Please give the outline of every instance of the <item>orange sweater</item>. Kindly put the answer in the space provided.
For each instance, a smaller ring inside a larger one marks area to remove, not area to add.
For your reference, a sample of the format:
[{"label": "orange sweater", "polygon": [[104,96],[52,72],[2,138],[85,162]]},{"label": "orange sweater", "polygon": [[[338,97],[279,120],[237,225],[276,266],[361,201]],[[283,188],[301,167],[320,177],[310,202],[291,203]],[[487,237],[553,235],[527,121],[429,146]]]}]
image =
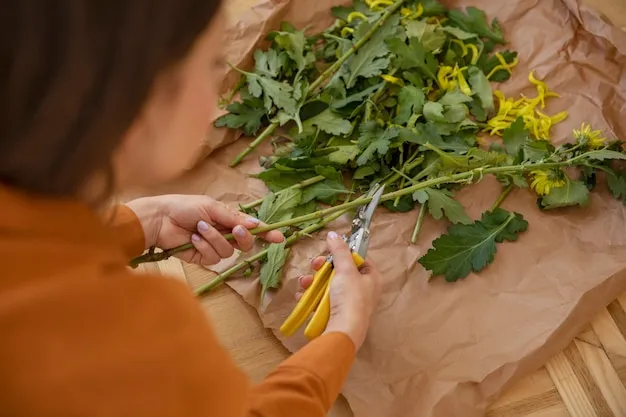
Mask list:
[{"label": "orange sweater", "polygon": [[336,398],[354,358],[354,344],[342,333],[325,334],[290,357],[261,383],[254,385],[235,365],[216,337],[206,316],[188,288],[176,280],[132,273],[125,266],[130,258],[144,251],[144,238],[140,224],[132,211],[122,205],[110,226],[86,207],[74,201],[47,200],[25,195],[0,186],[0,251],[2,261],[0,283],[0,416],[82,417],[87,416],[169,417],[324,416]]}]

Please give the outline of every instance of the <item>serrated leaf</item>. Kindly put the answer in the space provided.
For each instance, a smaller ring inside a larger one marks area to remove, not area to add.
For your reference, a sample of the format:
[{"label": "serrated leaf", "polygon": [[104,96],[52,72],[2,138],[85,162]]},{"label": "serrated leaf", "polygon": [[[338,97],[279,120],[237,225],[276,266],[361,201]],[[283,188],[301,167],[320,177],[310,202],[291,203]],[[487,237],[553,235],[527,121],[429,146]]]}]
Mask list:
[{"label": "serrated leaf", "polygon": [[577,205],[584,206],[588,203],[589,197],[589,190],[583,181],[576,181],[568,179],[563,187],[552,188],[548,194],[541,199],[541,204],[544,209],[552,209]]},{"label": "serrated leaf", "polygon": [[285,248],[286,240],[281,243],[270,244],[268,248],[267,258],[260,269],[260,274],[261,294],[260,299],[262,305],[267,289],[270,288],[278,288],[281,280],[281,272],[287,258],[289,250]]},{"label": "serrated leaf", "polygon": [[615,198],[620,200],[626,203],[626,172],[622,171],[616,171],[611,169],[607,169],[606,174],[607,184],[612,194]]},{"label": "serrated leaf", "polygon": [[278,194],[270,193],[265,197],[259,209],[259,219],[267,224],[270,224],[287,220],[293,217],[293,210],[301,203],[302,197],[302,190],[297,188],[288,188]]},{"label": "serrated leaf", "polygon": [[488,114],[494,110],[493,92],[489,81],[484,73],[478,68],[472,65],[468,70],[469,78],[469,82],[472,92],[477,95],[480,99],[483,108]]},{"label": "serrated leaf", "polygon": [[502,138],[504,146],[508,154],[516,157],[530,137],[529,133],[522,118],[517,118],[512,124],[503,131]]},{"label": "serrated leaf", "polygon": [[435,81],[438,68],[438,64],[433,54],[424,48],[419,39],[410,37],[408,46],[404,39],[392,38],[387,41],[390,51],[397,55],[398,66],[402,69],[408,69],[417,68],[426,76]]},{"label": "serrated leaf", "polygon": [[251,94],[255,97],[259,97],[263,96],[264,103],[266,110],[270,111],[273,104],[280,108],[284,109],[288,113],[293,115],[296,111],[296,100],[292,97],[293,87],[286,83],[277,81],[264,76],[248,73],[247,76],[248,84],[248,88]]},{"label": "serrated leaf", "polygon": [[429,101],[424,104],[423,111],[424,116],[428,121],[436,123],[439,122],[447,122],[443,114],[444,108],[442,104],[437,102],[431,102]]},{"label": "serrated leaf", "polygon": [[493,262],[497,250],[496,243],[501,243],[505,241],[516,241],[520,233],[527,230],[528,224],[521,214],[508,212],[502,209],[497,209],[492,212],[487,212],[483,214],[480,220],[470,224],[459,224],[450,226],[446,234],[442,235],[433,242],[433,247],[418,262],[428,270],[432,271],[433,276],[445,275],[446,281],[453,282],[465,277],[472,272],[480,272]]},{"label": "serrated leaf", "polygon": [[416,20],[407,22],[406,27],[406,33],[409,38],[415,38],[419,39],[425,50],[436,53],[442,48],[446,40],[446,35],[440,28],[438,25],[428,24],[424,21]]},{"label": "serrated leaf", "polygon": [[440,190],[431,188],[427,188],[423,190],[427,195],[426,201],[424,200],[424,194],[413,193],[413,198],[421,204],[428,200],[428,208],[429,212],[434,219],[439,220],[444,216],[453,224],[461,223],[462,224],[468,224],[472,222],[466,213],[463,206],[453,198],[453,193],[447,190]]},{"label": "serrated leaf", "polygon": [[342,118],[330,109],[327,109],[317,115],[305,121],[305,124],[315,126],[323,131],[332,135],[346,135],[351,132],[352,128],[350,121]]},{"label": "serrated leaf", "polygon": [[587,153],[587,158],[598,161],[613,160],[626,160],[626,154],[619,152],[606,149],[604,150],[598,150],[592,151]]},{"label": "serrated leaf", "polygon": [[395,122],[399,124],[406,124],[413,114],[421,113],[425,102],[425,94],[421,89],[413,86],[405,86],[398,92],[398,99],[399,109],[395,118]]},{"label": "serrated leaf", "polygon": [[276,78],[279,74],[282,66],[277,51],[274,49],[270,49],[266,51],[258,49],[254,51],[255,66],[256,72],[262,75],[267,76],[271,78]]},{"label": "serrated leaf", "polygon": [[391,128],[384,130],[378,126],[376,122],[370,121],[361,124],[359,131],[359,148],[363,151],[357,160],[357,165],[360,166],[367,164],[374,156],[377,152],[380,156],[384,156],[388,151],[391,140],[399,136],[399,130],[395,128]]},{"label": "serrated leaf", "polygon": [[524,157],[525,161],[533,162],[537,162],[546,158],[550,156],[550,154],[554,152],[554,147],[547,141],[534,139],[529,137],[523,147]]},{"label": "serrated leaf", "polygon": [[484,108],[483,107],[479,97],[475,95],[474,99],[470,105],[470,112],[477,120],[481,122],[485,122],[487,119],[487,114]]},{"label": "serrated leaf", "polygon": [[485,12],[475,7],[467,7],[466,10],[467,15],[460,10],[451,10],[448,12],[448,16],[452,24],[467,32],[471,32],[487,38],[497,43],[505,44],[504,37],[497,19],[493,19],[491,26],[488,24]]},{"label": "serrated leaf", "polygon": [[228,105],[227,108],[228,113],[216,119],[214,123],[216,127],[225,127],[233,129],[241,128],[246,136],[253,136],[258,131],[262,124],[262,120],[265,115],[265,109],[261,107],[253,107],[240,102],[235,102]]},{"label": "serrated leaf", "polygon": [[308,53],[305,51],[306,39],[302,31],[296,31],[294,32],[276,32],[273,41],[281,48],[286,51],[288,55],[296,64],[299,73],[303,71],[306,67],[315,61],[315,58],[312,53]]},{"label": "serrated leaf", "polygon": [[[369,78],[381,74],[383,70],[386,70],[389,64],[389,50],[384,41],[390,37],[396,36],[399,29],[399,25],[400,15],[394,15],[385,22],[374,34],[366,44],[362,47],[352,56],[348,60],[346,64],[349,74],[345,79],[347,88],[352,88],[359,77]],[[372,27],[371,23],[364,21],[357,29],[360,33],[364,33]],[[359,35],[355,34],[355,39],[358,39]]]},{"label": "serrated leaf", "polygon": [[331,205],[335,203],[338,196],[344,194],[348,191],[345,187],[342,182],[334,180],[327,179],[323,181],[304,188],[301,203],[305,204],[315,200]]}]

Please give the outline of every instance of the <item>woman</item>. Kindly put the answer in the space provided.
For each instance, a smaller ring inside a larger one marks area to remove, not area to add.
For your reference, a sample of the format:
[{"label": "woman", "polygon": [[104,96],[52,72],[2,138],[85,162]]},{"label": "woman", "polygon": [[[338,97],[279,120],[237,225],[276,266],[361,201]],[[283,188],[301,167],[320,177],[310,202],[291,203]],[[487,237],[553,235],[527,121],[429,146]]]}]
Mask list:
[{"label": "woman", "polygon": [[[217,340],[201,308],[185,286],[175,280],[131,273],[125,266],[129,259],[151,246],[169,247],[192,241],[196,249],[180,255],[183,260],[210,265],[233,254],[233,246],[221,236],[223,231],[233,231],[238,249],[249,250],[254,242],[249,230],[260,223],[205,196],[162,196],[139,199],[109,211],[103,208],[114,191],[163,182],[181,173],[194,157],[209,126],[218,84],[222,28],[218,0],[151,0],[64,1],[23,0],[3,1],[0,16],[2,65],[0,127],[0,253],[4,254],[0,283],[0,415],[15,416],[324,416],[335,400],[357,350],[362,343],[379,294],[379,275],[369,262],[361,272],[354,267],[347,246],[331,231],[327,245],[335,258],[337,275],[331,291],[332,313],[326,332],[279,366],[261,383],[254,385],[237,368]],[[260,237],[270,242],[281,242],[284,236],[272,231]],[[310,284],[311,276],[300,279],[304,289]]]}]

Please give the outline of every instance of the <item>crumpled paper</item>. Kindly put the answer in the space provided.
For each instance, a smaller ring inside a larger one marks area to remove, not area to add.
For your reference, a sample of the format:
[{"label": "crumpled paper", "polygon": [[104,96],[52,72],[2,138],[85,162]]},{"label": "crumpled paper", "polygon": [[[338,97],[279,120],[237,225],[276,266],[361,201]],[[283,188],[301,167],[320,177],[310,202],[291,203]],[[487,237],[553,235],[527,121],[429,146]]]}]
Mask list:
[{"label": "crumpled paper", "polygon": [[[626,289],[626,209],[601,186],[593,192],[588,207],[540,212],[531,193],[517,189],[507,199],[502,207],[522,213],[531,225],[516,243],[499,244],[495,262],[482,272],[450,285],[439,278],[428,283],[428,273],[416,262],[446,228],[445,222],[425,221],[418,245],[409,244],[417,213],[395,214],[380,208],[374,220],[369,256],[378,266],[384,276],[384,292],[365,343],[358,355],[343,391],[356,417],[470,417],[483,415],[487,407],[501,392],[545,363],[553,355],[566,346],[594,314]],[[549,100],[547,114],[568,110],[571,116],[552,131],[556,142],[570,141],[572,129],[586,121],[610,137],[626,136],[626,86],[623,75],[626,64],[626,35],[574,0],[465,0],[446,2],[449,7],[476,6],[499,19],[512,49],[518,50],[520,61],[511,80],[497,86],[505,95],[536,94],[526,78],[531,69],[562,97]],[[239,135],[222,129],[212,132],[206,150],[211,153],[186,179],[185,187],[233,204],[250,201],[267,193],[262,183],[246,175],[260,170],[256,157],[272,152],[264,145],[234,170],[227,163],[247,145],[247,139],[232,143]],[[227,59],[235,65],[250,66],[253,49],[263,44],[264,35],[284,20],[315,31],[331,24],[330,7],[343,2],[328,0],[255,0],[254,6],[239,14],[227,41]],[[276,331],[294,306],[297,277],[309,272],[309,260],[325,251],[324,232],[296,244],[284,271],[282,288],[268,296],[263,306],[258,305],[259,291],[257,279],[233,279],[228,284],[259,310],[260,317],[290,351],[295,351],[306,343],[301,335],[286,340]],[[457,194],[473,219],[492,205],[501,190],[494,178],[487,179]],[[234,73],[228,72],[221,90],[226,93],[235,80]],[[348,219],[343,219],[330,226],[341,232],[348,231]]]}]

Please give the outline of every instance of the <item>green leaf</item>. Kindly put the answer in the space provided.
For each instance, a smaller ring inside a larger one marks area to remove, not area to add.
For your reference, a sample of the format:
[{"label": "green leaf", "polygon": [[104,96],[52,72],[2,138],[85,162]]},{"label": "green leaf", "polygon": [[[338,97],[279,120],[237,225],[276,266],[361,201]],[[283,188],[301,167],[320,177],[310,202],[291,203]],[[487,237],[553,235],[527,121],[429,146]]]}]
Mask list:
[{"label": "green leaf", "polygon": [[457,123],[461,122],[467,118],[469,114],[469,110],[467,106],[463,104],[456,104],[447,106],[443,114],[444,119],[449,123]]},{"label": "green leaf", "polygon": [[473,93],[477,95],[480,99],[483,109],[488,113],[492,112],[494,108],[493,94],[491,86],[485,74],[478,68],[472,65],[468,70],[469,78],[469,83]]},{"label": "green leaf", "polygon": [[425,102],[425,94],[421,89],[413,86],[405,86],[398,92],[399,109],[394,121],[398,124],[406,124],[412,115],[417,113],[421,113]]},{"label": "green leaf", "polygon": [[383,131],[377,124],[376,122],[371,121],[360,124],[359,147],[363,151],[357,160],[357,165],[360,166],[364,165],[372,159],[377,152],[381,156],[385,156],[388,151],[391,140],[399,136],[399,130],[394,128],[390,128]]},{"label": "green leaf", "polygon": [[510,126],[503,131],[502,137],[503,143],[508,154],[517,157],[520,151],[529,138],[529,133],[522,118],[518,117]]},{"label": "green leaf", "polygon": [[554,148],[549,141],[534,139],[529,137],[524,145],[523,149],[524,153],[524,160],[531,162],[537,162],[543,160],[548,157],[554,152]]},{"label": "green leaf", "polygon": [[498,21],[497,19],[493,19],[491,26],[488,24],[485,12],[475,7],[467,7],[466,9],[467,15],[460,10],[451,10],[448,12],[448,16],[452,24],[467,32],[471,32],[492,40],[497,43],[502,44],[506,43]]},{"label": "green leaf", "polygon": [[277,194],[269,193],[264,199],[259,209],[259,220],[268,224],[279,222],[291,219],[293,215],[293,210],[301,203],[302,197],[302,190],[297,188],[289,188]]},{"label": "green leaf", "polygon": [[445,106],[455,105],[464,103],[468,103],[472,102],[472,98],[468,96],[462,92],[458,89],[454,89],[454,90],[446,92],[442,98],[438,100],[439,103]]},{"label": "green leaf", "polygon": [[445,33],[436,25],[428,24],[424,21],[416,20],[407,22],[406,27],[406,33],[409,38],[415,38],[419,39],[425,50],[436,53],[439,52],[445,43],[446,39]]},{"label": "green leaf", "polygon": [[295,63],[298,70],[298,74],[302,72],[304,69],[315,61],[314,55],[310,52],[305,51],[306,39],[304,33],[297,30],[293,32],[288,31],[278,32],[274,32],[273,42],[286,52],[290,59]]},{"label": "green leaf", "polygon": [[356,102],[361,103],[371,96],[376,92],[382,87],[384,86],[384,83],[379,83],[375,85],[358,92],[351,94],[345,98],[341,99],[337,99],[332,101],[331,106],[334,109],[340,109],[352,103]]},{"label": "green leaf", "polygon": [[263,94],[264,103],[266,110],[270,111],[273,104],[280,108],[284,109],[288,114],[295,114],[296,110],[296,100],[292,97],[293,87],[286,83],[277,81],[267,77],[248,73],[247,76],[248,84],[248,88],[251,94],[255,97],[261,97]]},{"label": "green leaf", "polygon": [[[298,205],[294,210],[293,219],[301,216],[307,215],[319,210],[318,204],[314,201],[307,202],[309,203]],[[317,223],[321,220],[318,219],[314,219],[307,222],[299,223],[296,227],[301,230]]]},{"label": "green leaf", "polygon": [[521,214],[508,212],[502,209],[497,209],[492,212],[487,212],[483,214],[480,220],[470,224],[459,224],[450,226],[446,234],[442,235],[433,242],[433,247],[418,262],[428,270],[432,271],[433,276],[444,275],[447,282],[453,282],[465,277],[472,272],[480,272],[493,262],[497,250],[496,243],[501,243],[505,241],[517,241],[519,233],[527,231],[528,223]]},{"label": "green leaf", "polygon": [[587,157],[592,160],[600,161],[611,160],[626,160],[626,154],[619,152],[605,149],[603,150],[598,150],[592,151],[587,153]]},{"label": "green leaf", "polygon": [[270,49],[264,52],[263,50],[258,49],[254,51],[255,66],[256,72],[262,75],[272,78],[276,78],[279,74],[282,67],[277,51],[274,49]]},{"label": "green leaf", "polygon": [[332,135],[346,135],[351,132],[352,128],[350,121],[344,119],[329,109],[327,109],[312,118],[307,120],[304,124],[315,126],[323,131]]},{"label": "green leaf", "polygon": [[344,165],[358,156],[359,150],[357,145],[347,145],[345,146],[337,146],[335,151],[327,155],[327,156],[330,161],[339,165]]},{"label": "green leaf", "polygon": [[470,105],[470,111],[473,116],[479,121],[484,123],[487,119],[487,114],[484,108],[483,107],[479,97],[475,96],[471,104]]},{"label": "green leaf", "polygon": [[[390,37],[395,37],[398,35],[400,15],[394,15],[378,29],[366,44],[357,51],[354,55],[350,57],[346,63],[349,73],[345,80],[347,88],[352,88],[356,82],[358,77],[368,78],[379,75],[388,67],[390,58],[388,56],[389,50],[384,41]],[[372,28],[372,24],[368,22],[364,22],[359,25],[359,31],[364,32]]]},{"label": "green leaf", "polygon": [[616,171],[611,169],[607,169],[606,174],[607,184],[613,196],[617,199],[621,200],[622,202],[626,202],[626,171]]},{"label": "green leaf", "polygon": [[458,39],[462,40],[466,40],[476,38],[478,37],[478,35],[474,33],[470,33],[455,27],[449,26],[443,26],[442,30],[457,38]]},{"label": "green leaf", "polygon": [[336,203],[336,197],[347,192],[347,190],[341,181],[326,180],[307,187],[303,190],[301,203],[305,204],[315,200],[331,205]]},{"label": "green leaf", "polygon": [[287,170],[282,167],[273,166],[273,167],[265,170],[251,177],[259,179],[273,192],[280,191],[312,177],[316,175],[311,171],[305,171],[305,172],[292,169]]},{"label": "green leaf", "polygon": [[285,248],[286,240],[281,243],[270,244],[268,248],[267,259],[263,264],[260,269],[261,298],[260,299],[262,305],[267,289],[270,288],[278,288],[281,278],[282,269],[288,256],[289,250]]},{"label": "green leaf", "polygon": [[419,39],[410,37],[408,46],[403,39],[395,38],[390,38],[387,43],[391,52],[397,55],[398,63],[401,69],[408,69],[417,68],[426,76],[433,80],[436,80],[436,74],[438,70],[438,64],[433,54],[424,48]]},{"label": "green leaf", "polygon": [[425,104],[423,108],[423,113],[426,120],[436,123],[439,122],[447,122],[443,114],[444,107],[441,103],[428,101]]},{"label": "green leaf", "polygon": [[242,129],[245,135],[250,136],[254,135],[258,131],[262,124],[262,120],[265,115],[265,109],[261,107],[253,107],[245,103],[235,102],[228,105],[227,108],[228,113],[216,119],[214,123],[216,127],[225,127],[233,129],[243,128]]},{"label": "green leaf", "polygon": [[548,194],[541,199],[541,204],[544,209],[552,209],[577,205],[584,206],[588,203],[589,197],[589,191],[584,182],[567,179],[564,187],[552,188]]},{"label": "green leaf", "polygon": [[421,0],[422,8],[423,6],[423,11],[422,16],[426,17],[437,16],[441,16],[446,14],[447,10],[446,6],[441,3],[437,0]]},{"label": "green leaf", "polygon": [[415,203],[410,195],[403,195],[398,201],[397,206],[393,200],[389,200],[382,202],[382,206],[393,212],[405,213],[413,210],[415,206]]},{"label": "green leaf", "polygon": [[472,222],[466,213],[463,206],[453,198],[453,193],[448,190],[439,190],[431,188],[427,188],[423,190],[427,195],[427,199],[424,201],[424,195],[414,193],[413,198],[422,204],[427,200],[429,212],[434,219],[439,220],[444,216],[453,224],[468,224]]},{"label": "green leaf", "polygon": [[356,180],[363,179],[368,176],[372,175],[376,173],[380,167],[379,164],[373,163],[371,164],[370,164],[358,167],[354,172],[353,177]]}]

